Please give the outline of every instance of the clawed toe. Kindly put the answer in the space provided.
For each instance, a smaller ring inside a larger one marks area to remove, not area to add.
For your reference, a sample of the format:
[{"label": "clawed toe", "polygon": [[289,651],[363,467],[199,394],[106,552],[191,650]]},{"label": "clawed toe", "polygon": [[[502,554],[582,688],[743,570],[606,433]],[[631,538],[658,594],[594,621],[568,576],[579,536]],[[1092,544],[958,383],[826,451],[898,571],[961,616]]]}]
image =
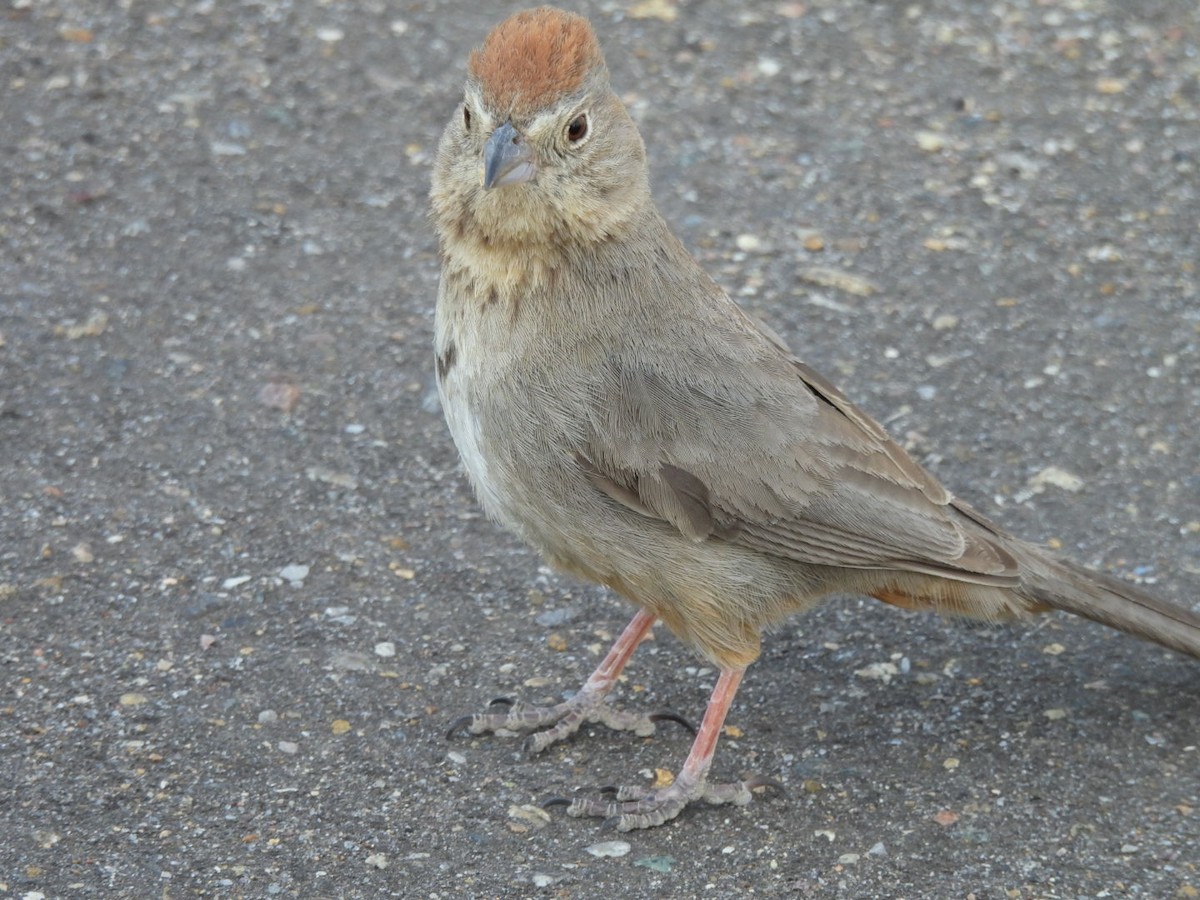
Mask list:
[{"label": "clawed toe", "polygon": [[474,718],[474,714],[467,714],[456,719],[452,722],[446,734],[446,739],[448,740],[454,737],[456,733],[470,726]]},{"label": "clawed toe", "polygon": [[508,697],[497,697],[490,702],[486,712],[462,716],[452,722],[446,734],[448,740],[461,732],[476,735],[487,733],[505,734],[528,733],[523,749],[531,755],[536,755],[550,746],[571,736],[586,722],[599,723],[615,730],[631,731],[640,736],[648,736],[654,733],[658,722],[675,722],[695,734],[696,727],[680,714],[667,710],[648,714],[628,712],[610,706],[602,693],[583,689],[568,701],[547,707],[531,706]]},{"label": "clawed toe", "polygon": [[678,780],[668,787],[656,789],[635,785],[616,786],[608,785],[598,789],[604,798],[577,797],[571,800],[561,797],[552,798],[542,803],[542,809],[563,806],[569,816],[602,818],[601,829],[623,832],[654,827],[675,818],[689,803],[700,800],[712,805],[745,805],[750,802],[756,789],[768,788],[784,792],[783,784],[774,779],[763,776],[754,776],[738,782],[711,784],[703,781],[696,783]]},{"label": "clawed toe", "polygon": [[671,710],[664,710],[648,715],[649,722],[656,723],[663,721],[667,721],[674,722],[680,725],[690,732],[694,737],[697,733],[697,728],[692,722],[681,715]]}]

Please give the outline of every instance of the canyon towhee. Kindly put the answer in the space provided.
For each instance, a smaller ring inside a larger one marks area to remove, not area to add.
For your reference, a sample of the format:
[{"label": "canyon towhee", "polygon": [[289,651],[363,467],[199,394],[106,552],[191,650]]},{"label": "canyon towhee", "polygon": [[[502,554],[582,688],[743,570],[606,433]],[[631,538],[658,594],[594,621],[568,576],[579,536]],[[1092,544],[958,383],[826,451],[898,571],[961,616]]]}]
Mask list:
[{"label": "canyon towhee", "polygon": [[470,57],[465,96],[440,140],[430,197],[442,255],[436,317],[436,373],[445,416],[473,486],[488,514],[520,535],[556,568],[608,586],[635,603],[639,611],[581,690],[553,708],[513,707],[460,719],[472,733],[527,729],[534,752],[571,734],[586,720],[647,735],[658,718],[613,709],[605,698],[631,654],[657,619],[721,671],[690,753],[672,785],[660,789],[621,787],[612,802],[576,798],[567,812],[611,817],[621,831],[671,820],[690,801],[745,803],[766,778],[720,785],[706,780],[720,730],[745,668],[757,658],[763,629],[836,593],[858,592],[901,606],[957,613],[995,621],[1053,609],[1068,611],[1200,657],[1200,616],[1013,538],[949,492],[835,387],[795,358],[777,337],[745,315],[704,272],[670,231],[649,194],[645,149],[634,123],[614,92],[593,31],[585,18],[541,7],[502,21]]}]

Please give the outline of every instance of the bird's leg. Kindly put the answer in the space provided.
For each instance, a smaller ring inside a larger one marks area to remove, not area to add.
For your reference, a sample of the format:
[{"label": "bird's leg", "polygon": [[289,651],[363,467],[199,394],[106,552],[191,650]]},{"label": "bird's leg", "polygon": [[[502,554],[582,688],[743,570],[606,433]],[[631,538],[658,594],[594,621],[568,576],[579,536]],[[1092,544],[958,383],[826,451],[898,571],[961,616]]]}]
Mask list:
[{"label": "bird's leg", "polygon": [[728,803],[745,806],[752,798],[752,790],[759,787],[783,788],[771,779],[756,777],[739,782],[710,784],[706,779],[723,724],[744,672],[743,668],[723,668],[708,703],[705,715],[688,756],[679,774],[670,786],[658,789],[633,786],[605,789],[616,796],[614,801],[579,798],[569,802],[564,799],[550,800],[546,805],[567,805],[568,814],[574,816],[602,816],[619,832],[657,826],[676,817],[689,802],[700,800],[716,805]]},{"label": "bird's leg", "polygon": [[617,730],[632,731],[640,736],[653,735],[657,721],[676,721],[695,733],[695,728],[678,714],[666,711],[648,714],[631,713],[608,706],[606,698],[632,654],[656,620],[654,613],[639,610],[579,691],[568,700],[550,707],[537,707],[504,699],[493,701],[493,705],[503,704],[509,708],[503,712],[486,712],[464,716],[453,723],[447,737],[464,727],[470,734],[535,732],[526,740],[526,749],[535,754],[574,733],[585,722],[596,722]]}]

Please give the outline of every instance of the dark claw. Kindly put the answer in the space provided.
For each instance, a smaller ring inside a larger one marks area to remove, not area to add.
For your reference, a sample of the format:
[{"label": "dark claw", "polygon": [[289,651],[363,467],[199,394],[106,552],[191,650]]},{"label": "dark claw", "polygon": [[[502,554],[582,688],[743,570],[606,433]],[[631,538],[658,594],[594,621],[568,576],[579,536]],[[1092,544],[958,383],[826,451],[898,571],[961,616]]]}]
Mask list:
[{"label": "dark claw", "polygon": [[787,792],[785,786],[778,780],[766,776],[756,775],[745,780],[743,783],[746,788],[752,791],[759,788],[768,788],[777,791],[782,795],[786,796]]},{"label": "dark claw", "polygon": [[510,697],[496,697],[489,701],[488,707],[497,706],[512,707],[516,701]]},{"label": "dark claw", "polygon": [[661,721],[667,721],[674,722],[686,728],[694,737],[697,733],[697,728],[688,720],[679,714],[669,710],[664,710],[649,715],[648,719],[656,724]]},{"label": "dark claw", "polygon": [[537,734],[535,731],[535,733],[528,735],[522,743],[522,752],[530,756],[534,756],[535,752],[535,745]]},{"label": "dark claw", "polygon": [[469,714],[460,717],[453,722],[446,734],[446,739],[448,740],[454,737],[456,732],[472,723],[474,716]]},{"label": "dark claw", "polygon": [[599,830],[604,832],[617,830],[622,817],[620,815],[616,815],[604,819],[599,826]]},{"label": "dark claw", "polygon": [[606,785],[598,788],[598,792],[602,794],[616,794],[620,788],[616,785]]},{"label": "dark claw", "polygon": [[540,805],[543,810],[547,810],[557,806],[561,806],[565,807],[570,806],[572,801],[570,799],[562,797],[552,797],[542,802]]}]

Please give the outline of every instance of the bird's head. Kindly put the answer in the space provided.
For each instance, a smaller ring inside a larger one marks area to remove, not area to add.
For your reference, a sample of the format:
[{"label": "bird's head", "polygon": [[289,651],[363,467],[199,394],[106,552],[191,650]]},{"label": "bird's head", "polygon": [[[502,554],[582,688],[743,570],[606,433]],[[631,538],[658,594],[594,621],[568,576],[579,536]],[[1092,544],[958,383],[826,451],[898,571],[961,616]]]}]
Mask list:
[{"label": "bird's head", "polygon": [[607,67],[591,26],[583,17],[546,6],[516,14],[497,25],[470,57],[463,101],[444,131],[435,167],[432,195],[434,217],[442,233],[492,246],[560,247],[610,238],[623,232],[649,197],[644,146],[627,111],[610,87]]}]

